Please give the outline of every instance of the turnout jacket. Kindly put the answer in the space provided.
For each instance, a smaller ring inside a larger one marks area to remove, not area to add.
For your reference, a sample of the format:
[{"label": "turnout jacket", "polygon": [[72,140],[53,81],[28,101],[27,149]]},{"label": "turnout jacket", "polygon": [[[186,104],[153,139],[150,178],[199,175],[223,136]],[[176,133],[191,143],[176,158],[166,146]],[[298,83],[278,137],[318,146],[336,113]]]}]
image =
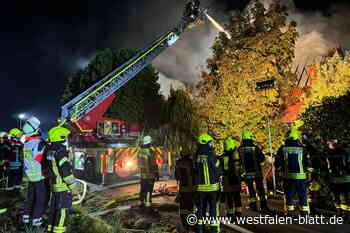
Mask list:
[{"label": "turnout jacket", "polygon": [[45,147],[46,145],[45,141],[40,137],[26,137],[26,141],[25,141],[23,149],[24,159],[24,172],[30,182],[37,182],[42,180],[45,178],[43,174],[42,166],[41,164]]},{"label": "turnout jacket", "polygon": [[74,186],[76,181],[74,176],[72,172],[72,166],[69,160],[68,150],[67,152],[66,146],[59,142],[54,142],[49,146],[45,152],[45,159],[43,164],[48,168],[46,170],[51,181],[53,192],[60,192],[71,191]]},{"label": "turnout jacket", "polygon": [[223,179],[222,184],[224,193],[225,192],[230,192],[238,190],[236,189],[240,190],[240,178],[241,174],[240,159],[238,149],[234,149],[229,151],[225,151],[224,153],[220,158],[221,169],[223,173]]},{"label": "turnout jacket", "polygon": [[23,164],[23,145],[20,141],[16,139],[12,139],[11,142],[11,150],[8,156],[7,161],[8,165],[8,169],[21,169]]},{"label": "turnout jacket", "polygon": [[245,174],[245,177],[249,179],[250,178],[260,177],[262,176],[262,172],[261,163],[265,162],[265,157],[263,153],[260,148],[255,145],[254,144],[252,140],[243,140],[241,145],[238,150],[239,151],[239,155],[241,159],[242,167]]},{"label": "turnout jacket", "polygon": [[194,176],[194,164],[193,159],[191,159],[188,155],[188,157],[183,156],[176,161],[175,168],[175,176],[177,181],[179,185],[179,192],[194,192],[194,181],[195,183]]},{"label": "turnout jacket", "polygon": [[159,175],[158,166],[156,162],[156,154],[151,150],[151,146],[149,145],[143,145],[140,152],[138,156],[138,159],[139,167],[141,175],[141,179],[155,179],[160,176]]},{"label": "turnout jacket", "polygon": [[295,179],[297,180],[302,179],[306,179],[307,177],[306,175],[307,169],[312,167],[310,157],[305,148],[298,140],[287,140],[285,143],[278,151],[275,163],[276,170],[280,171],[284,173],[284,177],[288,179]]},{"label": "turnout jacket", "polygon": [[0,166],[4,166],[7,161],[8,158],[10,153],[11,153],[11,145],[6,141],[2,142],[4,143],[0,143]]},{"label": "turnout jacket", "polygon": [[219,160],[215,154],[211,150],[209,145],[200,145],[200,146],[196,154],[195,167],[194,165],[195,175],[195,190],[200,192],[204,192],[219,191],[220,187],[220,177],[222,173]]},{"label": "turnout jacket", "polygon": [[336,148],[334,149],[329,149],[326,153],[327,166],[328,170],[328,174],[329,174],[331,179],[329,180],[333,183],[343,183],[350,182],[350,154],[345,150],[341,148]]}]

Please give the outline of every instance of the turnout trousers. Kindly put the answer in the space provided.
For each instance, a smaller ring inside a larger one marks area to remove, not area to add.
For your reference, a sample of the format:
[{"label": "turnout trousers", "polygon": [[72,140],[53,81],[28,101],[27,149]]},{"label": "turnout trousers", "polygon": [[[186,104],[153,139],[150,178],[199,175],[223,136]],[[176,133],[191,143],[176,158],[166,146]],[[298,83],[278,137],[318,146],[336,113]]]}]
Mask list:
[{"label": "turnout trousers", "polygon": [[69,220],[69,216],[71,211],[72,205],[72,194],[69,192],[53,192],[51,197],[50,204],[50,210],[48,226],[48,233],[62,233],[66,232],[66,227]]},{"label": "turnout trousers", "polygon": [[189,214],[193,214],[194,212],[194,192],[179,192],[179,212],[182,224],[187,230],[188,228],[189,230],[190,226],[187,222],[187,218]]},{"label": "turnout trousers", "polygon": [[299,204],[300,210],[303,213],[309,213],[310,211],[308,203],[307,190],[307,183],[305,179],[285,179],[284,185],[284,189],[286,197],[286,201],[287,209],[288,212],[291,212],[295,211],[294,195],[297,194],[299,200]]},{"label": "turnout trousers", "polygon": [[[246,181],[248,187],[249,195],[250,207],[254,209],[257,209],[257,204],[256,206],[257,200],[256,194],[258,193],[258,194],[260,201],[260,207],[263,208],[267,208],[267,202],[266,198],[265,193],[263,182],[263,178],[260,176],[252,178],[247,178]],[[254,187],[254,180],[255,182],[256,186],[256,190]]]},{"label": "turnout trousers", "polygon": [[26,201],[25,199],[23,210],[22,220],[24,224],[30,224],[33,226],[41,226],[42,224],[42,217],[46,208],[47,204],[47,187],[45,179],[40,181],[36,182],[29,182],[28,187]]},{"label": "turnout trousers", "polygon": [[346,183],[331,183],[330,186],[332,193],[333,191],[334,197],[334,203],[336,208],[339,213],[349,215],[350,213],[350,183],[348,182]]},{"label": "turnout trousers", "polygon": [[[216,233],[220,232],[220,222],[216,222],[215,219],[219,214],[219,205],[218,207],[219,201],[219,191],[214,191],[210,192],[197,192],[196,195],[196,199],[195,197],[197,211],[196,216],[198,220],[197,222],[196,233],[204,233],[204,231],[205,225],[209,225],[210,229],[210,233]],[[206,211],[208,207],[209,209],[209,220],[215,220],[213,221],[205,221],[204,217],[206,217]]]},{"label": "turnout trousers", "polygon": [[152,195],[154,187],[154,184],[155,180],[153,179],[141,179],[140,188],[140,199],[141,205],[145,205],[147,207],[151,207],[152,201]]},{"label": "turnout trousers", "polygon": [[7,190],[11,191],[14,190],[19,190],[21,187],[23,173],[21,168],[11,168],[11,166],[8,170],[7,175],[8,173],[8,185]]},{"label": "turnout trousers", "polygon": [[231,192],[222,192],[220,195],[220,201],[222,204],[226,204],[227,216],[233,216],[234,214],[239,215],[241,214],[242,210],[242,204],[241,200],[240,191],[233,191]]}]

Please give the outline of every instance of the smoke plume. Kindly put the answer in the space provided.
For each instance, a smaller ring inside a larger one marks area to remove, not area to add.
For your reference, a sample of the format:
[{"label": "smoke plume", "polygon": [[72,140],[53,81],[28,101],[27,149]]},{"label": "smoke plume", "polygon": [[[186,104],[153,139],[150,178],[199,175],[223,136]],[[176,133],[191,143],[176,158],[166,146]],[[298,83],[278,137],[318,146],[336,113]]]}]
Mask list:
[{"label": "smoke plume", "polygon": [[[348,18],[349,6],[332,4],[329,12],[329,16],[325,16],[320,12],[309,12],[298,10],[292,0],[281,0],[281,3],[289,8],[289,15],[288,19],[296,21],[298,24],[299,37],[296,44],[294,66],[300,65],[311,64],[319,61],[321,57],[327,54],[330,48],[340,45],[344,48],[349,48],[350,44],[350,34],[349,30],[350,26],[350,21]],[[274,1],[272,0],[264,0],[263,2],[266,8]]]}]

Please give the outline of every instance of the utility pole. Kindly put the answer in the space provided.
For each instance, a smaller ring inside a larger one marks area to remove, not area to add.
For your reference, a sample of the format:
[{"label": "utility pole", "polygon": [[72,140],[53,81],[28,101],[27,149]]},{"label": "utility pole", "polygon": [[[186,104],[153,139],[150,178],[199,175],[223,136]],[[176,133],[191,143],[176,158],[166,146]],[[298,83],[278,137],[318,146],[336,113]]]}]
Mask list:
[{"label": "utility pole", "polygon": [[[276,192],[276,177],[275,173],[274,160],[272,154],[272,140],[271,121],[270,115],[269,113],[267,121],[268,133],[269,147],[269,151],[271,159],[272,165],[271,163],[272,169],[272,174],[273,188],[273,192],[275,196]],[[264,90],[265,96],[267,99],[267,89],[271,89],[275,87],[276,78],[272,78],[267,80],[261,81],[256,83],[256,90],[260,91]]]}]

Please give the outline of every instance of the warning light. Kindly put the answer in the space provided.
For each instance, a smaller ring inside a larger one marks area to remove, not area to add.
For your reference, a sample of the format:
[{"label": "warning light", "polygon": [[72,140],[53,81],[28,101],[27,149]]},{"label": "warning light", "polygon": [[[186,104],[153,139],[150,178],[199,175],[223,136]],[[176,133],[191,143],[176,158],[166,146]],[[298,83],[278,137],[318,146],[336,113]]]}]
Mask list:
[{"label": "warning light", "polygon": [[125,163],[125,167],[128,168],[132,167],[133,166],[133,162],[132,161],[128,161]]},{"label": "warning light", "polygon": [[162,158],[158,158],[160,157],[156,158],[156,162],[158,166],[162,164],[163,162]]},{"label": "warning light", "polygon": [[124,167],[123,162],[124,161],[119,161],[115,163],[115,166],[118,168],[123,168]]}]

